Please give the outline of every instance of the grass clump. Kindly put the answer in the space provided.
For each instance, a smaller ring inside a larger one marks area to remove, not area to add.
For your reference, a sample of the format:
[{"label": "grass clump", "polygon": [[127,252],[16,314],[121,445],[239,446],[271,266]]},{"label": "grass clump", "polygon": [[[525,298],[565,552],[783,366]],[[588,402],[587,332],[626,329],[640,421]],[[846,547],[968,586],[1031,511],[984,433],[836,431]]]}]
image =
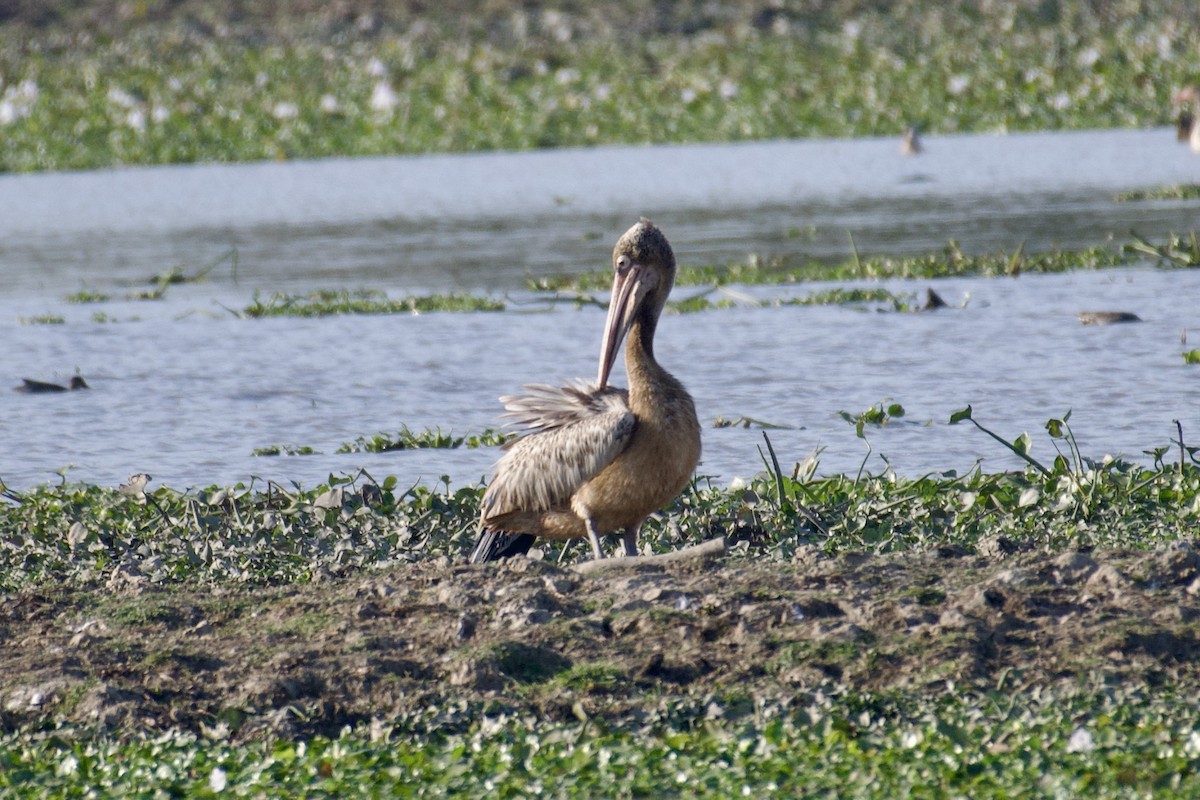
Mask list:
[{"label": "grass clump", "polygon": [[273,294],[265,302],[256,294],[253,303],[241,311],[242,316],[253,318],[278,317],[319,317],[346,314],[378,314],[483,311],[501,311],[505,309],[505,303],[494,299],[459,294],[416,296],[393,299],[380,290],[320,290],[304,295]]},{"label": "grass clump", "polygon": [[252,455],[258,457],[264,457],[285,455],[292,456],[317,455],[321,453],[310,446],[286,445],[271,445],[261,448],[256,448],[252,451]]},{"label": "grass clump", "polygon": [[106,294],[84,289],[66,296],[65,301],[72,304],[81,304],[102,303],[110,301],[110,296]]},{"label": "grass clump", "polygon": [[1154,200],[1191,200],[1200,199],[1200,184],[1177,184],[1141,190],[1135,190],[1117,193],[1114,198],[1118,202],[1138,202]]},{"label": "grass clump", "polygon": [[516,436],[496,429],[489,428],[478,434],[455,436],[440,429],[427,429],[417,432],[411,430],[405,425],[394,435],[382,433],[369,437],[361,436],[353,442],[341,444],[336,453],[354,453],[363,452],[376,453],[400,450],[429,448],[454,449],[465,446],[470,449],[503,445]]},{"label": "grass clump", "polygon": [[[1020,245],[1013,253],[968,254],[953,240],[939,251],[900,257],[861,257],[856,253],[844,262],[826,263],[800,256],[753,257],[750,261],[722,266],[682,266],[676,277],[676,286],[778,285],[820,280],[907,279],[931,279],[957,277],[992,277],[1017,275],[1022,272],[1055,273],[1079,269],[1098,269],[1135,264],[1153,254],[1127,247],[1115,249],[1103,246],[1029,254]],[[582,275],[539,278],[528,283],[532,289],[554,291],[599,291],[611,284],[611,271],[600,270]],[[854,302],[888,302],[905,306],[912,302],[908,296],[894,296],[882,290],[860,289],[836,289],[793,302],[797,304],[820,304]]]}]

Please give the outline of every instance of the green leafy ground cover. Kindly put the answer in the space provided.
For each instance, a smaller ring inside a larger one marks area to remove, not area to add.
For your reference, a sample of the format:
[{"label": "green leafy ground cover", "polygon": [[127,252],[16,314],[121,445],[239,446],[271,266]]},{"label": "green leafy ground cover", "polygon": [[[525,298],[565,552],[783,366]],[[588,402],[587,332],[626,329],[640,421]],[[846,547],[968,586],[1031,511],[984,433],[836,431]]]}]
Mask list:
[{"label": "green leafy ground cover", "polygon": [[528,715],[462,708],[405,724],[364,727],[330,738],[238,746],[189,734],[140,735],[126,742],[76,740],[60,733],[0,737],[0,788],[10,797],[66,796],[84,784],[106,794],[125,796],[277,796],[398,797],[421,796],[574,796],[827,797],[1062,796],[1066,797],[1191,796],[1200,790],[1200,718],[1194,703],[1169,691],[1155,697],[1110,690],[1095,692],[1036,691],[1023,702],[1001,691],[915,702],[839,691],[799,698],[791,708],[767,707],[728,723],[713,709],[667,708],[631,730],[547,721]]},{"label": "green leafy ground cover", "polygon": [[1200,39],[1200,9],[1184,0],[1151,0],[1122,4],[1033,0],[1011,3],[837,2],[819,5],[756,2],[643,4],[625,0],[558,6],[542,3],[425,3],[203,2],[59,2],[10,4],[0,8],[0,170],[24,171],[146,164],[645,143],[720,141],[821,136],[899,135],[912,122],[931,132],[1039,130],[1165,125],[1172,121],[1171,94],[1196,78],[1194,55]]}]

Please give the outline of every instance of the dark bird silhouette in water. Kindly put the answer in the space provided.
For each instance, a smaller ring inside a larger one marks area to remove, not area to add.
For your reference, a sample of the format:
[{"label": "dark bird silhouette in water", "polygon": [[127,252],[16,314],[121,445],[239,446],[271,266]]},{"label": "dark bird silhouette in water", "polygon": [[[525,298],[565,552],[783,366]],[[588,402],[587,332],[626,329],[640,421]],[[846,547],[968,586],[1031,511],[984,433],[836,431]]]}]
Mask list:
[{"label": "dark bird silhouette in water", "polygon": [[59,393],[90,388],[82,376],[75,375],[67,386],[28,379],[23,379],[23,384],[14,388],[14,391],[25,393]]}]

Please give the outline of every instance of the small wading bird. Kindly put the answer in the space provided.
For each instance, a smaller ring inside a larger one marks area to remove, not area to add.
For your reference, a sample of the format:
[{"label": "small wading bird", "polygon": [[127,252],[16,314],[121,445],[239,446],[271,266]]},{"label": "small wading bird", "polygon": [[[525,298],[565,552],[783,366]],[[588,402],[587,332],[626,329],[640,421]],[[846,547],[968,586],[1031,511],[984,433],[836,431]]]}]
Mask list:
[{"label": "small wading bird", "polygon": [[1179,91],[1173,98],[1174,104],[1182,107],[1177,122],[1177,140],[1181,141],[1187,141],[1191,150],[1200,154],[1200,124],[1197,120],[1200,116],[1200,87],[1188,86]]},{"label": "small wading bird", "polygon": [[23,384],[14,388],[14,391],[25,393],[57,393],[90,388],[82,377],[77,375],[72,378],[68,386],[49,383],[27,379],[23,379]]},{"label": "small wading bird", "polygon": [[[560,388],[542,384],[524,386],[528,394],[501,398],[511,419],[526,429],[524,435],[505,447],[482,501],[478,541],[470,559],[474,564],[527,552],[537,536],[556,541],[587,537],[596,559],[604,558],[600,536],[622,530],[625,555],[636,556],[639,527],[648,516],[674,499],[689,481],[701,455],[700,428],[692,400],[682,384],[659,365],[653,353],[654,332],[675,277],[675,258],[666,237],[650,221],[643,219],[620,237],[613,251],[614,281],[602,343],[597,384],[576,381]],[[627,391],[607,385],[622,340],[627,338],[625,355],[629,386]]]}]

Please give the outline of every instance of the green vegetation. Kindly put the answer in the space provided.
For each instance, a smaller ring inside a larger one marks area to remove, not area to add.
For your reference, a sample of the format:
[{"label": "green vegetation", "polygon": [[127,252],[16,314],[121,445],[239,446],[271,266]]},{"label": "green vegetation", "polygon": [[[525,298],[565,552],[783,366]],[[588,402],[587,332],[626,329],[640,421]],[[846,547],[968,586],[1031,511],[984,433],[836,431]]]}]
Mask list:
[{"label": "green vegetation", "polygon": [[1153,259],[1159,266],[1191,268],[1200,266],[1200,243],[1194,230],[1184,235],[1170,234],[1164,244],[1157,245],[1135,235],[1132,242],[1124,246],[1124,251]]},{"label": "green vegetation", "polygon": [[[749,262],[725,265],[681,266],[676,277],[676,286],[780,285],[819,280],[910,279],[929,279],[953,277],[997,277],[1028,273],[1056,273],[1079,269],[1098,269],[1144,263],[1148,255],[1160,260],[1165,258],[1160,251],[1175,252],[1181,248],[1181,237],[1171,236],[1163,246],[1157,246],[1136,238],[1129,244],[1117,249],[1101,246],[1029,254],[1020,246],[1014,253],[968,254],[953,239],[940,251],[901,257],[854,257],[841,263],[823,263],[801,256],[753,257]],[[547,291],[600,291],[611,285],[611,273],[603,269],[588,274],[537,279],[530,282],[530,288]],[[885,302],[906,305],[913,299],[908,295],[894,296],[882,289],[834,289],[797,302],[807,304],[858,302]]]},{"label": "green vegetation", "polygon": [[253,303],[241,311],[244,316],[253,318],[274,317],[318,317],[343,314],[371,314],[482,311],[499,311],[505,308],[504,303],[492,299],[459,294],[419,296],[392,299],[380,290],[320,290],[302,296],[274,294],[265,302],[256,295]]},{"label": "green vegetation", "polygon": [[1184,797],[1200,794],[1200,707],[1167,689],[1151,696],[1118,688],[1087,690],[1027,690],[998,685],[994,691],[974,695],[949,691],[936,698],[916,700],[833,688],[797,697],[792,707],[756,704],[745,698],[718,698],[706,704],[676,703],[652,709],[643,721],[617,725],[555,722],[494,707],[431,707],[420,717],[303,741],[238,744],[184,733],[142,734],[125,741],[74,736],[69,732],[9,733],[0,738],[0,792],[14,798],[74,795],[85,787],[105,795],[230,796],[548,796],[700,796],[912,797],[955,796]]},{"label": "green vegetation", "polygon": [[419,432],[412,431],[406,425],[393,436],[383,433],[368,437],[360,437],[353,442],[342,444],[335,452],[342,453],[370,452],[375,453],[409,449],[433,448],[452,449],[464,446],[470,449],[499,446],[514,438],[515,434],[507,434],[499,430],[489,428],[480,433],[456,437],[439,429],[433,430],[427,428]]},{"label": "green vegetation", "polygon": [[290,456],[305,455],[319,455],[320,453],[310,446],[282,445],[271,445],[261,448],[257,448],[252,451],[252,455],[257,456],[275,456],[286,455]]},{"label": "green vegetation", "polygon": [[0,171],[90,168],[116,165],[535,148],[628,143],[724,141],[816,136],[897,135],[913,122],[931,133],[1151,126],[1171,122],[1171,92],[1193,79],[1200,10],[1185,0],[1155,0],[1127,6],[1061,2],[875,4],[851,0],[813,7],[789,3],[643,4],[625,0],[566,7],[524,3],[364,4],[204,2],[200,0],[14,4],[0,30]]},{"label": "green vegetation", "polygon": [[65,298],[66,302],[74,304],[83,304],[108,302],[111,299],[109,295],[84,289],[70,295]]},{"label": "green vegetation", "polygon": [[1137,202],[1153,200],[1191,200],[1200,199],[1200,184],[1183,184],[1179,185],[1164,186],[1145,190],[1137,190],[1119,193],[1115,195],[1116,202]]},{"label": "green vegetation", "polygon": [[[980,425],[967,408],[954,421],[970,421],[1028,463],[1025,471],[929,475],[913,479],[891,474],[815,477],[816,464],[798,465],[789,476],[773,468],[744,487],[718,488],[699,480],[676,501],[668,519],[652,519],[643,527],[643,537],[657,553],[721,535],[753,544],[746,558],[787,561],[802,547],[816,545],[829,553],[850,550],[886,552],[951,544],[973,549],[984,539],[1000,536],[1050,549],[1104,547],[1146,548],[1187,538],[1200,522],[1200,471],[1194,449],[1181,446],[1175,463],[1167,446],[1153,452],[1154,466],[1140,466],[1123,460],[1093,461],[1079,453],[1068,425],[1069,415],[1048,421],[1046,430],[1058,454],[1048,466],[1030,457],[1028,433],[1011,442]],[[8,591],[51,579],[87,585],[121,568],[158,582],[231,580],[258,583],[308,581],[317,569],[339,574],[405,557],[462,556],[473,542],[481,487],[400,489],[394,476],[378,483],[362,472],[309,490],[239,486],[183,492],[164,487],[135,496],[100,487],[69,484],[37,487],[0,506],[0,531],[23,531],[0,550],[0,589]],[[866,440],[865,427],[903,416],[903,408],[881,404],[860,416],[846,415]],[[588,557],[578,546],[563,554],[569,563]],[[557,558],[561,546],[548,543],[550,557]]]}]

